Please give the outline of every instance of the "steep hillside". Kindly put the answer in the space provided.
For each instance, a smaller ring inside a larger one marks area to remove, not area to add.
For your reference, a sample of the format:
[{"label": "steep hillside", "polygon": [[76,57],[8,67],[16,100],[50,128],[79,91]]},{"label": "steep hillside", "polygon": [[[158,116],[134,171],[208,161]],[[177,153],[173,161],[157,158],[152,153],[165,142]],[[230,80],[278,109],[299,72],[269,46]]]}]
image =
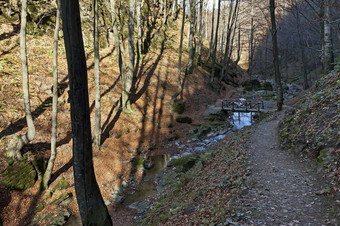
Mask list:
[{"label": "steep hillside", "polygon": [[[100,50],[100,62],[102,97],[102,120],[103,142],[101,151],[95,150],[93,158],[96,176],[105,202],[109,204],[119,201],[119,195],[125,187],[138,183],[144,170],[136,170],[136,159],[160,153],[172,153],[173,149],[168,143],[181,138],[193,126],[176,122],[176,118],[179,114],[173,111],[169,105],[171,97],[177,90],[177,74],[180,18],[173,23],[170,19],[167,25],[160,23],[150,31],[153,38],[149,53],[138,62],[132,100],[134,113],[124,115],[119,107],[119,101],[121,93],[121,84],[114,45]],[[57,156],[53,173],[52,183],[48,191],[41,193],[38,188],[37,178],[33,178],[33,187],[25,191],[9,190],[0,184],[0,217],[5,225],[25,225],[32,221],[34,216],[43,223],[49,222],[58,213],[69,215],[69,210],[76,214],[78,208],[75,197],[72,166],[72,140],[70,118],[70,107],[68,101],[67,74],[66,57],[62,38],[59,43],[59,72],[60,94],[58,105],[58,119]],[[26,131],[26,122],[24,117],[21,78],[21,62],[19,56],[18,20],[12,23],[2,23],[0,33],[0,166],[0,171],[5,170],[9,164],[5,156],[7,144],[13,135]],[[51,129],[52,48],[53,40],[47,35],[40,36],[36,34],[28,36],[28,51],[31,104],[34,120],[37,132],[34,141],[24,147],[25,158],[29,163],[33,160],[45,161],[49,158]],[[226,90],[219,94],[207,86],[209,79],[209,73],[201,68],[196,68],[192,74],[186,79],[182,100],[185,106],[182,115],[190,117],[194,123],[200,120],[200,116],[205,109],[207,105],[214,103],[218,98],[226,98],[233,88],[227,85]],[[94,93],[95,93],[92,46],[88,45],[86,49],[88,70],[91,116],[94,117]],[[188,58],[188,50],[184,50],[182,65],[186,65]],[[2,174],[0,180],[7,176]],[[187,47],[186,38],[183,44]]]},{"label": "steep hillside", "polygon": [[339,74],[340,68],[340,64],[338,63],[334,72],[330,73],[319,80],[311,90],[303,93],[298,97],[298,101],[294,104],[292,109],[288,110],[280,126],[281,128],[280,132],[282,148],[296,153],[303,156],[311,157],[315,161],[314,165],[318,164],[319,170],[325,170],[325,176],[330,179],[330,191],[340,191],[340,103],[340,79]]}]

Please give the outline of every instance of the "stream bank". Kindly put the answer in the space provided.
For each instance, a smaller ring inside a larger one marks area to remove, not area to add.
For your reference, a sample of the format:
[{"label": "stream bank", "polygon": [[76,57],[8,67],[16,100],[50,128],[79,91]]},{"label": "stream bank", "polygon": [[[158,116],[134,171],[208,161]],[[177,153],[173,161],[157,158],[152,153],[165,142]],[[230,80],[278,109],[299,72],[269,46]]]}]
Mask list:
[{"label": "stream bank", "polygon": [[150,168],[144,164],[145,169],[145,173],[141,182],[132,193],[126,195],[122,204],[118,209],[130,208],[137,211],[137,216],[143,216],[153,203],[167,188],[171,183],[174,180],[182,174],[187,172],[198,163],[203,163],[212,158],[213,156],[211,152],[227,135],[231,133],[253,124],[263,117],[260,113],[246,112],[248,113],[232,112],[228,115],[226,115],[226,126],[221,123],[215,123],[213,127],[198,125],[194,125],[195,128],[190,131],[189,134],[190,139],[187,139],[186,143],[178,141],[168,145],[170,145],[177,149],[178,154],[172,155],[166,154],[151,156],[146,160],[152,163],[152,167]]}]

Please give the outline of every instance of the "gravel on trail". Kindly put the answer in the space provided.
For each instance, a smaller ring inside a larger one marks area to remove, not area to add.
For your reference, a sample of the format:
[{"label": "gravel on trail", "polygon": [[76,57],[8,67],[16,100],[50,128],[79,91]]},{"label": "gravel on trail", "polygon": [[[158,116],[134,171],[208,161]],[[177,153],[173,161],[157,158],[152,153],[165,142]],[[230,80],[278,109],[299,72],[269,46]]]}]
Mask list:
[{"label": "gravel on trail", "polygon": [[283,116],[282,112],[277,117],[260,123],[255,130],[250,141],[248,162],[251,169],[251,174],[246,180],[245,187],[240,196],[235,202],[234,206],[237,211],[242,212],[243,218],[238,220],[242,225],[340,225],[340,201],[339,194],[326,194],[317,195],[320,190],[324,189],[326,185],[322,177],[316,171],[310,167],[300,158],[293,154],[279,149],[278,125]]}]

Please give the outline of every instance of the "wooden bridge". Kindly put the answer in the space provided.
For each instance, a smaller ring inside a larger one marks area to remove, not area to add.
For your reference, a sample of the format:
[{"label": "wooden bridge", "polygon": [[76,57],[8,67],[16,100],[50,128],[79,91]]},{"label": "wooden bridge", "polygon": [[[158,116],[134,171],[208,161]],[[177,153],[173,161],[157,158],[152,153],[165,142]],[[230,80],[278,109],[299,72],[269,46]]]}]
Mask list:
[{"label": "wooden bridge", "polygon": [[222,103],[222,110],[226,111],[241,112],[259,112],[264,111],[264,106],[263,101],[251,101],[233,100],[223,100]]}]

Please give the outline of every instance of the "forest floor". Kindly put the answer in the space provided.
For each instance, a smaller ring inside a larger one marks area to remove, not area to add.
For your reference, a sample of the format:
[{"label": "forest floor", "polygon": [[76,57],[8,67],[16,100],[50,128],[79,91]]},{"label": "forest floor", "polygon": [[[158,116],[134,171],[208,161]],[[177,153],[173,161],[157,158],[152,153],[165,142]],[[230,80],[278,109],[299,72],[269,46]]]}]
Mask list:
[{"label": "forest floor", "polygon": [[328,224],[335,225],[340,223],[340,197],[334,198],[334,196],[324,195],[322,192],[326,185],[323,178],[315,171],[315,167],[312,167],[301,159],[290,153],[280,149],[278,130],[279,121],[283,119],[283,112],[273,119],[263,122],[257,127],[250,140],[248,163],[252,173],[247,179],[246,186],[239,198],[233,205],[245,214],[244,219],[239,222],[244,224],[267,225],[324,225]]},{"label": "forest floor", "polygon": [[[154,31],[154,47],[138,62],[133,94],[133,114],[123,114],[119,106],[119,101],[121,94],[121,82],[113,46],[101,49],[100,54],[101,85],[102,91],[102,145],[100,150],[93,150],[93,158],[96,177],[105,202],[108,206],[116,201],[117,194],[125,188],[138,183],[142,175],[143,171],[134,171],[135,163],[147,156],[165,153],[172,154],[174,149],[168,144],[183,140],[185,134],[194,126],[183,123],[178,123],[174,120],[179,115],[172,110],[169,103],[172,95],[177,91],[177,75],[178,55],[177,46],[179,38],[178,26],[173,25],[172,29],[161,27]],[[68,102],[67,86],[68,80],[66,58],[63,42],[59,41],[59,82],[62,86],[63,94],[59,97],[58,104],[57,155],[50,186],[46,192],[39,192],[39,183],[24,191],[11,190],[0,184],[0,218],[4,225],[27,225],[39,217],[42,224],[48,222],[60,212],[68,212],[77,213],[78,209],[74,187],[72,160],[72,139],[70,117],[70,106]],[[49,159],[50,149],[52,102],[52,49],[53,39],[45,35],[40,37],[28,36],[27,43],[31,106],[36,130],[36,135],[33,141],[22,150],[29,160],[36,158]],[[26,123],[23,105],[19,40],[19,36],[13,24],[1,24],[0,34],[12,34],[0,41],[0,171],[3,172],[8,167],[6,155],[7,146],[12,136],[26,132]],[[230,97],[235,88],[228,86],[226,90],[220,94],[206,85],[209,80],[209,73],[202,68],[197,68],[186,80],[182,99],[185,104],[185,111],[182,115],[191,117],[193,123],[199,123],[201,115],[209,105],[214,104],[217,99]],[[92,126],[94,122],[94,95],[95,91],[93,65],[94,65],[92,46],[86,46],[89,84],[89,94]],[[66,194],[72,201],[65,206],[54,202]],[[54,188],[63,181],[67,182],[67,188],[60,190]],[[183,56],[182,66],[187,63],[188,55],[186,51]],[[240,80],[247,74],[241,72]]]}]

